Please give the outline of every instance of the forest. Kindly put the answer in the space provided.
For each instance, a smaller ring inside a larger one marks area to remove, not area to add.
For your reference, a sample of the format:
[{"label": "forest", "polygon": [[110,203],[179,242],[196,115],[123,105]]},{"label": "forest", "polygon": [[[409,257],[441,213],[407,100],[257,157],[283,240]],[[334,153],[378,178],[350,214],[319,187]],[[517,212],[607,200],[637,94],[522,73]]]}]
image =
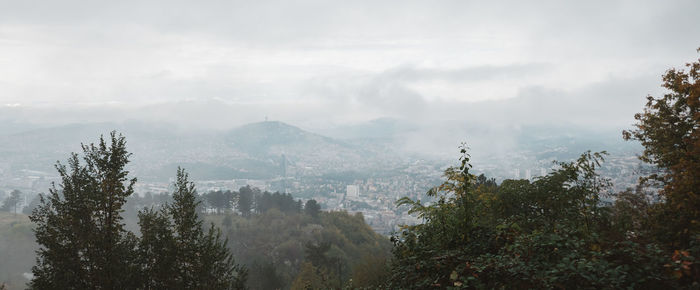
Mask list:
[{"label": "forest", "polygon": [[[424,222],[403,227],[388,238],[373,232],[359,212],[323,211],[313,198],[303,202],[288,194],[264,192],[250,186],[234,191],[215,191],[199,194],[184,168],[176,171],[171,195],[134,195],[135,178],[125,169],[131,156],[126,147],[126,138],[115,132],[83,147],[82,155],[73,153],[66,162],[55,165],[62,180],[23,211],[29,215],[18,213],[19,192],[14,192],[2,203],[0,221],[1,258],[16,261],[15,252],[36,251],[27,286],[16,275],[3,276],[0,288],[61,289],[510,289],[618,289],[699,289],[700,281],[700,161],[700,60],[686,65],[686,69],[668,69],[662,79],[666,94],[657,98],[649,96],[643,111],[635,115],[636,125],[622,134],[624,139],[640,143],[644,148],[639,159],[655,167],[652,173],[641,178],[638,187],[613,193],[610,181],[596,171],[606,159],[606,152],[583,152],[577,160],[556,162],[556,170],[532,180],[505,180],[499,183],[486,176],[473,174],[468,144],[461,145],[459,163],[445,170],[443,183],[427,191],[424,201],[400,198],[395,205],[407,207]],[[0,271],[12,271],[16,264],[0,263]]]}]

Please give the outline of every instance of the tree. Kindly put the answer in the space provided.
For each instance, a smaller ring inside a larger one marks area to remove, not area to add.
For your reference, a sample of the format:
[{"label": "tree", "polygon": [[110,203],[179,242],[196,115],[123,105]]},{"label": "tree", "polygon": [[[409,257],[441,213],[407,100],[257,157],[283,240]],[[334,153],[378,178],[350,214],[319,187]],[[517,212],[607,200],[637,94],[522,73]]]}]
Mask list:
[{"label": "tree", "polygon": [[253,207],[253,202],[254,194],[253,189],[249,186],[244,187],[240,187],[237,205],[238,212],[239,210],[242,215],[246,217],[250,216],[251,211]]},{"label": "tree", "polygon": [[40,194],[38,207],[34,209],[30,219],[36,224],[35,233],[39,246],[37,264],[32,269],[34,277],[29,286],[34,289],[244,289],[246,270],[236,264],[219,231],[212,226],[206,234],[202,229],[202,223],[197,214],[198,201],[194,184],[188,181],[185,171],[178,168],[177,181],[172,204],[167,204],[159,211],[146,209],[139,212],[140,238],[125,230],[121,215],[126,200],[132,193],[136,179],[127,179],[128,171],[124,170],[130,155],[126,150],[124,137],[112,131],[110,146],[101,137],[98,145],[83,146],[85,165],[81,164],[77,154],[72,154],[67,167],[58,163],[57,168],[62,180],[60,187],[54,184],[46,197]]},{"label": "tree", "polygon": [[167,206],[168,213],[172,216],[174,226],[175,242],[177,250],[176,259],[176,268],[178,271],[174,275],[179,282],[181,287],[188,288],[196,288],[201,286],[195,276],[195,269],[199,264],[199,239],[203,236],[202,223],[197,213],[196,191],[193,183],[189,182],[187,174],[182,168],[178,168],[173,195],[173,204]]},{"label": "tree", "polygon": [[177,254],[174,235],[172,229],[172,223],[166,210],[157,211],[151,208],[140,211],[138,214],[140,228],[142,235],[139,241],[138,252],[141,274],[140,284],[145,289],[176,289],[179,281],[173,277],[173,269],[176,269]]},{"label": "tree", "polygon": [[177,282],[176,288],[193,289],[238,289],[245,288],[246,270],[235,263],[233,258],[226,245],[228,240],[222,240],[220,231],[212,225],[205,235],[202,229],[202,222],[197,213],[196,209],[199,204],[194,183],[188,181],[188,175],[182,168],[178,168],[173,197],[173,204],[167,206],[167,212],[172,216],[175,252],[175,266],[176,272],[173,277]]},{"label": "tree", "polygon": [[203,197],[211,208],[214,209],[217,214],[220,213],[225,212],[226,209],[230,209],[232,204],[232,195],[230,191],[222,191],[218,190],[216,191],[211,191],[204,195]]},{"label": "tree", "polygon": [[[655,244],[642,244],[624,235],[609,234],[616,229],[610,226],[611,210],[598,196],[607,190],[610,183],[595,172],[603,160],[603,153],[584,152],[576,161],[560,163],[558,169],[532,182],[525,180],[506,180],[499,186],[470,173],[469,156],[463,146],[460,166],[449,168],[445,171],[446,182],[428,191],[436,201],[428,205],[406,198],[399,199],[398,205],[410,205],[410,213],[417,213],[425,222],[411,226],[404,226],[399,233],[392,236],[394,247],[388,288],[411,289],[444,288],[448,287],[485,289],[618,288],[642,288],[647,289],[672,288],[678,285],[668,274],[666,265],[670,262]],[[668,267],[682,268],[686,258],[681,251],[678,255],[678,263]],[[635,212],[622,210],[620,216]]]},{"label": "tree", "polygon": [[304,207],[305,213],[314,218],[318,217],[318,216],[320,212],[320,206],[315,199],[311,199],[306,202],[306,203]]},{"label": "tree", "polygon": [[126,231],[120,214],[127,197],[133,193],[133,186],[137,179],[127,179],[128,173],[125,168],[130,156],[126,149],[126,142],[123,136],[111,132],[109,146],[101,136],[98,144],[82,145],[84,166],[74,152],[68,160],[68,167],[59,163],[56,166],[61,179],[60,185],[53,184],[48,195],[40,198],[40,204],[29,218],[36,224],[35,235],[39,245],[37,263],[32,269],[34,277],[30,283],[30,288],[45,289],[97,289],[114,289],[133,288],[133,274],[135,239],[134,235]]},{"label": "tree", "polygon": [[304,262],[302,265],[299,273],[291,286],[292,290],[319,289],[330,289],[334,286],[327,280],[323,278],[323,273],[309,262]]},{"label": "tree", "polygon": [[4,199],[3,203],[1,208],[0,206],[0,210],[4,211],[17,213],[17,205],[20,203],[22,194],[19,190],[13,190],[9,196]]},{"label": "tree", "polygon": [[201,267],[198,275],[202,282],[202,289],[245,289],[246,285],[248,272],[244,266],[236,264],[233,256],[227,247],[228,239],[222,239],[221,231],[212,223],[206,235],[203,236],[201,242],[202,251],[201,256]]},{"label": "tree", "polygon": [[663,87],[669,91],[658,99],[648,95],[644,111],[635,115],[636,120],[635,129],[623,132],[624,139],[640,141],[644,148],[640,159],[657,167],[661,172],[645,177],[642,181],[658,182],[663,187],[660,192],[665,199],[664,215],[670,219],[664,228],[668,230],[658,235],[666,238],[667,243],[674,247],[688,247],[695,236],[700,234],[700,60],[686,64],[687,71],[670,68],[663,76]]},{"label": "tree", "polygon": [[265,290],[284,289],[286,285],[285,284],[283,278],[279,274],[275,266],[272,262],[268,261],[266,262],[254,262],[251,267],[250,274],[250,285],[252,289],[261,289]]},{"label": "tree", "polygon": [[365,255],[359,265],[355,266],[352,275],[352,286],[362,289],[378,289],[382,288],[389,277],[388,272],[387,262],[385,257],[379,256]]}]

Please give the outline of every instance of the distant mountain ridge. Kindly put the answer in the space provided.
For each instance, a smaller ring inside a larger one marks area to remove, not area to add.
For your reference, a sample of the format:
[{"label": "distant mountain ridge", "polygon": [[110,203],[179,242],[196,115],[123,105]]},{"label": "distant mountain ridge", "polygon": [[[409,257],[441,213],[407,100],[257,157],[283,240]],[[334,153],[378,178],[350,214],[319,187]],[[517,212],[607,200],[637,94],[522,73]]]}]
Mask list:
[{"label": "distant mountain ridge", "polygon": [[316,147],[322,145],[332,145],[347,148],[352,148],[349,145],[331,138],[310,132],[280,121],[263,121],[265,122],[250,123],[231,130],[225,134],[225,140],[230,146],[248,153],[255,153],[255,155],[274,154],[280,154],[277,152],[271,152],[272,149],[281,149],[278,147],[303,146]]},{"label": "distant mountain ridge", "polygon": [[132,153],[132,172],[142,180],[162,181],[171,178],[178,166],[184,166],[195,179],[267,179],[288,174],[298,174],[302,176],[318,176],[340,172],[374,172],[397,169],[412,160],[427,160],[449,165],[457,156],[457,147],[461,141],[467,141],[475,163],[505,170],[519,164],[533,164],[542,159],[565,160],[576,157],[585,150],[605,150],[633,156],[638,145],[622,141],[615,132],[602,132],[573,127],[566,124],[514,127],[497,127],[459,122],[449,122],[426,124],[396,119],[384,118],[366,122],[340,126],[314,133],[281,121],[267,121],[246,124],[229,130],[207,131],[183,130],[165,123],[140,122],[76,124],[20,131],[0,132],[0,179],[19,177],[21,170],[33,170],[55,175],[54,165],[57,160],[65,161],[71,152],[80,152],[80,143],[96,142],[101,134],[106,136],[114,129],[126,136],[128,150]]},{"label": "distant mountain ridge", "polygon": [[362,168],[363,164],[367,164],[366,159],[377,157],[373,153],[358,146],[304,130],[292,125],[278,121],[266,121],[248,124],[226,131],[193,132],[189,131],[180,131],[162,124],[137,122],[73,124],[49,128],[33,129],[27,131],[4,134],[0,133],[0,166],[6,162],[11,168],[31,169],[50,173],[54,173],[53,166],[57,160],[65,161],[71,152],[79,152],[81,143],[87,144],[97,142],[101,134],[107,137],[113,129],[127,137],[127,147],[132,153],[134,172],[146,180],[166,180],[174,174],[174,168],[180,165],[187,166],[192,172],[193,177],[217,179],[244,178],[270,178],[280,173],[283,160],[282,155],[291,164],[298,164],[304,168],[319,171],[353,168]]}]

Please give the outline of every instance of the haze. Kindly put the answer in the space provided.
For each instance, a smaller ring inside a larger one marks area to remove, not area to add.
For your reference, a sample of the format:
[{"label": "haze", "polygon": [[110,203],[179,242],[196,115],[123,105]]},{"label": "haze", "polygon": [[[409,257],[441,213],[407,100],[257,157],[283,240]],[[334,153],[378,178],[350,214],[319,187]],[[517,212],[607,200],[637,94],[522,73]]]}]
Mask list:
[{"label": "haze", "polygon": [[194,3],[185,1],[3,1],[0,15],[0,112],[3,120],[49,124],[104,121],[159,120],[197,127],[228,128],[267,117],[314,129],[384,117],[405,119],[470,121],[487,117],[501,125],[529,123],[568,122],[584,126],[624,128],[632,122],[632,115],[642,107],[646,94],[659,94],[660,75],[671,65],[693,60],[700,28],[698,1],[588,1],[571,4],[552,1],[531,5],[516,1],[488,4],[466,1],[446,1],[439,4],[422,1],[346,1],[333,3],[322,1],[211,1]]}]

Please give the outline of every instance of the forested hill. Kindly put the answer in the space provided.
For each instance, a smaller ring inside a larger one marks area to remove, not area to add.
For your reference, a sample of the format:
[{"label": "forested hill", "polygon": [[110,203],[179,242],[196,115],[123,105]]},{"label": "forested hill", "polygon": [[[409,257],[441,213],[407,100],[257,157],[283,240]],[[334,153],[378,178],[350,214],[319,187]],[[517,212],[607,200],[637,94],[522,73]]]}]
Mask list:
[{"label": "forested hill", "polygon": [[[294,285],[313,285],[315,289],[325,289],[351,284],[357,287],[366,287],[382,285],[387,276],[387,263],[390,257],[391,245],[388,237],[377,234],[367,225],[361,213],[350,214],[344,211],[321,211],[318,203],[314,200],[309,200],[304,203],[288,194],[263,192],[255,188],[243,187],[236,191],[215,191],[204,193],[199,197],[201,202],[199,210],[206,223],[212,222],[228,240],[228,246],[237,262],[246,265],[248,270],[248,286],[252,289],[286,289]],[[131,196],[125,210],[127,220],[134,220],[139,210],[143,208],[158,207],[170,202],[170,195],[148,195],[141,197]]]},{"label": "forested hill", "polygon": [[[386,264],[390,258],[391,244],[388,237],[377,234],[368,226],[360,213],[352,214],[342,211],[331,212],[321,211],[319,205],[313,200],[302,203],[291,196],[277,193],[262,192],[254,188],[247,187],[235,192],[208,192],[199,196],[200,204],[198,211],[204,225],[212,224],[221,230],[223,237],[228,239],[228,247],[238,263],[246,266],[248,275],[247,283],[250,289],[288,289],[294,284],[304,285],[309,284],[322,288],[330,288],[348,284],[351,279],[357,287],[367,287],[383,283],[388,271]],[[4,284],[9,289],[24,289],[34,264],[37,246],[32,229],[33,225],[25,214],[0,211],[0,285]],[[123,215],[126,226],[138,234],[139,212],[151,208],[160,208],[173,202],[171,194],[157,195],[149,194],[143,197],[135,195],[129,197]],[[251,203],[247,207],[231,200],[240,200],[241,191]],[[25,208],[24,212],[30,212],[30,208]]]},{"label": "forested hill", "polygon": [[386,277],[386,263],[389,259],[391,246],[388,238],[377,234],[366,224],[361,214],[350,214],[346,212],[321,212],[315,217],[304,213],[284,212],[276,208],[247,218],[239,215],[228,214],[207,216],[207,220],[211,220],[221,227],[238,262],[247,265],[249,271],[248,284],[251,289],[282,289],[295,285],[311,284],[316,289],[338,288],[342,285],[348,285],[350,278],[356,287],[369,287],[383,284]]}]

